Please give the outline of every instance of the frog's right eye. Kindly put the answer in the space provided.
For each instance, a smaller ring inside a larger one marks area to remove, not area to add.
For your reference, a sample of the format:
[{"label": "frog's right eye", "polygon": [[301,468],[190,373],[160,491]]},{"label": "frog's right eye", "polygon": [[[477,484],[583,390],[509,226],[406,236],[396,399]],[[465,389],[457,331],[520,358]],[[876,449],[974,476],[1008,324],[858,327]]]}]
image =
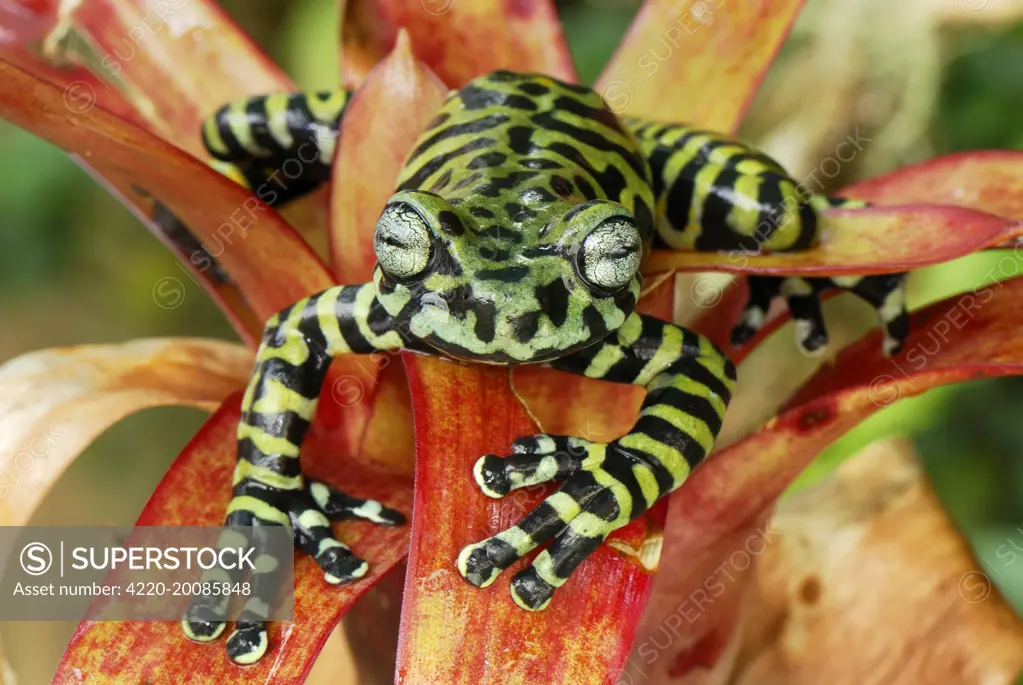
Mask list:
[{"label": "frog's right eye", "polygon": [[424,218],[409,204],[397,203],[387,207],[379,219],[374,232],[374,249],[380,267],[389,275],[398,279],[414,278],[424,272],[430,259],[432,243],[430,230]]}]

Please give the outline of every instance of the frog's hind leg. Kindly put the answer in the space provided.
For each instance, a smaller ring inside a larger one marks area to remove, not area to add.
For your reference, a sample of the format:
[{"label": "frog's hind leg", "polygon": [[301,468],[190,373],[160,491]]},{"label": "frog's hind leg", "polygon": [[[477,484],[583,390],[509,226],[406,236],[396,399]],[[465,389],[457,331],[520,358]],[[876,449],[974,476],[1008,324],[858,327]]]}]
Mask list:
[{"label": "frog's hind leg", "polygon": [[869,304],[874,308],[884,331],[883,351],[886,356],[895,356],[901,352],[909,335],[910,330],[908,314],[906,308],[906,285],[908,273],[902,272],[851,278],[856,282],[848,284],[844,288]]},{"label": "frog's hind leg", "polygon": [[347,90],[317,92],[275,93],[242,99],[226,104],[206,119],[202,128],[203,143],[212,157],[222,165],[233,168],[258,197],[273,206],[282,205],[314,190],[328,179],[335,150],[339,126],[351,94]]},{"label": "frog's hind leg", "polygon": [[809,355],[817,355],[826,351],[828,336],[821,309],[821,298],[824,293],[836,289],[852,293],[872,306],[875,310],[884,332],[883,352],[887,356],[894,356],[901,351],[909,334],[909,320],[906,308],[905,286],[908,274],[904,272],[866,276],[852,276],[828,278],[805,278],[793,277],[783,278],[750,276],[749,281],[749,299],[738,324],[732,330],[732,344],[738,347],[748,342],[763,325],[771,300],[780,295],[785,297],[789,311],[795,323],[797,342],[803,352]]}]

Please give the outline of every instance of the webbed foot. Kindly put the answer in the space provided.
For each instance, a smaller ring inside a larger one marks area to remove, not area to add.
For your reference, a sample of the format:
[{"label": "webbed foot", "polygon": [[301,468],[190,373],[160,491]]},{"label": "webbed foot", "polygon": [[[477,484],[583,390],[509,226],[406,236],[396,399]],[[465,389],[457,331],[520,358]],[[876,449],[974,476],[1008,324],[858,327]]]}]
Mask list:
[{"label": "webbed foot", "polygon": [[[406,520],[403,514],[376,501],[352,497],[321,482],[307,481],[303,487],[296,489],[271,489],[264,486],[237,489],[229,507],[224,527],[251,526],[258,532],[261,526],[290,526],[299,549],[315,558],[329,584],[339,586],[347,585],[364,576],[369,568],[367,562],[356,556],[349,547],[333,536],[331,521],[358,519],[389,526],[402,525]],[[233,662],[243,665],[253,664],[264,656],[268,648],[267,619],[277,591],[279,563],[277,559],[264,555],[255,560],[255,571],[251,576],[252,591],[226,644],[227,654]],[[209,643],[219,637],[226,627],[227,600],[223,597],[205,596],[195,598],[182,621],[183,631],[190,640]],[[232,580],[221,570],[220,576],[202,580]]]},{"label": "webbed foot", "polygon": [[875,310],[885,334],[883,349],[885,356],[893,356],[901,352],[909,332],[909,323],[905,303],[906,272],[878,275],[823,278],[777,277],[750,276],[748,280],[750,293],[739,322],[732,330],[732,344],[737,347],[746,344],[764,326],[771,302],[778,296],[784,297],[795,324],[797,344],[804,353],[813,356],[822,354],[828,346],[828,336],[821,308],[821,296],[829,290],[838,289],[850,292],[871,305]]},{"label": "webbed foot", "polygon": [[517,524],[487,539],[462,548],[456,563],[459,573],[472,585],[483,588],[491,584],[503,570],[544,543],[553,540],[552,544],[538,555],[531,565],[516,574],[511,583],[511,595],[517,606],[535,612],[547,607],[556,589],[565,583],[581,562],[604,542],[608,535],[638,516],[671,487],[672,480],[663,467],[652,463],[627,447],[631,435],[609,444],[595,443],[579,438],[545,435],[517,439],[513,444],[513,455],[503,458],[493,455],[485,455],[475,464],[474,475],[479,488],[490,497],[501,497],[515,489],[561,479],[565,482]]}]

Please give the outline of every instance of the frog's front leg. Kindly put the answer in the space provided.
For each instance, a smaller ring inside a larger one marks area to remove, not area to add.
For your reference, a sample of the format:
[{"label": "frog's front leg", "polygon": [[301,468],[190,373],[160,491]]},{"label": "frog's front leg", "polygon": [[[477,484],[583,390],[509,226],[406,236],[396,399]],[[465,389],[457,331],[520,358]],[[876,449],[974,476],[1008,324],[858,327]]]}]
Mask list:
[{"label": "frog's front leg", "polygon": [[[300,446],[314,416],[320,391],[332,358],[340,354],[391,350],[403,347],[401,335],[389,326],[389,318],[376,299],[374,285],[338,286],[306,298],[270,318],[256,355],[256,365],[243,398],[238,432],[238,458],[233,477],[233,497],[228,505],[225,526],[288,526],[293,529],[297,547],[314,557],[331,585],[344,585],[364,576],[369,566],[333,535],[330,520],[357,518],[385,525],[400,525],[405,516],[376,502],[358,499],[305,477],[299,462]],[[226,646],[231,660],[249,664],[259,659],[267,649],[266,605],[258,602],[244,611]],[[183,621],[184,632],[195,641],[211,641],[224,630],[224,620],[210,620],[210,608],[195,603]],[[252,579],[259,588],[260,577]]]},{"label": "frog's front leg", "polygon": [[650,317],[633,313],[612,339],[554,362],[550,366],[590,377],[645,386],[648,392],[635,427],[625,436],[606,444],[565,436],[539,435],[515,440],[511,457],[483,456],[473,470],[481,491],[492,497],[500,497],[514,489],[564,478],[564,484],[515,526],[483,541],[465,547],[458,556],[457,569],[468,582],[481,588],[490,585],[500,572],[537,547],[553,539],[553,543],[512,579],[511,594],[517,605],[530,611],[546,608],[556,588],[564,584],[576,567],[614,531],[641,515],[658,500],[681,485],[691,471],[712,449],[735,383],[735,367],[713,343],[697,334]]}]

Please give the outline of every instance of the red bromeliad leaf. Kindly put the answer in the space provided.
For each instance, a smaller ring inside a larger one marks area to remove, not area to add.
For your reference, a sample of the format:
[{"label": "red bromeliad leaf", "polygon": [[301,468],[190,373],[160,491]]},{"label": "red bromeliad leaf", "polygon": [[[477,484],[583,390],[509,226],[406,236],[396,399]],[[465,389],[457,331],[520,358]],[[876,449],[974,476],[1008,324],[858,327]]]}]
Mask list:
[{"label": "red bromeliad leaf", "polygon": [[[736,580],[726,580],[723,571],[744,572],[763,543],[748,546],[751,539],[771,538],[755,529],[787,486],[823,448],[873,413],[903,397],[914,396],[940,385],[985,377],[1023,374],[1023,342],[1017,321],[1018,303],[1023,295],[1023,277],[933,304],[911,316],[912,333],[901,356],[891,360],[880,356],[880,332],[876,331],[839,353],[835,363],[820,371],[788,405],[788,409],[753,435],[715,454],[700,467],[671,499],[661,565],[666,570],[659,575],[630,660],[633,675],[645,674],[650,685],[697,683],[706,675],[699,667],[710,668],[721,655],[711,648],[730,635],[733,625],[723,594],[743,592],[744,573],[732,573]],[[742,563],[731,564],[730,557],[741,558]]]},{"label": "red bromeliad leaf", "polygon": [[0,26],[4,27],[7,32],[30,38],[37,39],[45,35],[58,13],[59,0],[6,0],[0,4]]},{"label": "red bromeliad leaf", "polygon": [[928,204],[947,204],[971,208],[1018,220],[1023,220],[1023,151],[972,151],[943,156],[901,168],[893,172],[842,189],[840,196],[866,200],[879,205]]},{"label": "red bromeliad leaf", "polygon": [[450,87],[457,88],[477,76],[499,69],[541,73],[572,82],[578,79],[565,43],[555,8],[549,0],[425,0],[414,2],[402,0],[349,0],[348,17],[354,17],[359,28],[345,33],[345,64],[351,62],[356,71],[350,78],[357,79],[357,71],[373,51],[366,48],[375,42],[381,55],[394,47],[400,28],[410,34],[414,53]]},{"label": "red bromeliad leaf", "polygon": [[0,62],[0,76],[6,86],[0,91],[0,116],[89,161],[96,170],[118,187],[142,187],[135,195],[146,200],[151,193],[196,232],[244,294],[259,322],[265,319],[304,296],[331,286],[332,280],[326,268],[290,228],[276,214],[238,185],[163,141],[97,108],[74,114],[64,107],[61,90],[8,64]]},{"label": "red bromeliad leaf", "polygon": [[788,33],[803,4],[803,0],[646,0],[613,57],[598,80],[596,87],[614,112],[658,120],[679,122],[726,132],[735,130],[763,77]]},{"label": "red bromeliad leaf", "polygon": [[332,176],[331,213],[332,270],[340,283],[357,283],[371,280],[375,257],[373,249],[373,228],[394,188],[405,158],[416,140],[436,114],[444,100],[447,90],[434,74],[417,61],[411,52],[407,35],[402,31],[392,53],[372,71],[347,108],[340,130],[340,138]]},{"label": "red bromeliad leaf", "polygon": [[[582,685],[607,683],[621,667],[649,589],[650,577],[635,560],[659,535],[662,506],[621,530],[584,562],[542,613],[526,612],[515,606],[509,594],[509,580],[526,562],[514,563],[491,587],[481,591],[463,580],[453,564],[462,546],[481,540],[517,522],[540,501],[540,494],[523,490],[498,501],[488,499],[477,488],[472,477],[473,464],[482,453],[507,453],[514,437],[536,433],[537,426],[514,395],[507,368],[463,364],[405,352],[404,360],[413,393],[416,430],[416,483],[412,536],[402,612],[397,678],[399,684],[443,683],[452,685],[555,682]],[[545,381],[560,382],[552,373]],[[631,407],[631,397],[621,403]],[[578,435],[585,427],[574,426]]]},{"label": "red bromeliad leaf", "polygon": [[813,249],[799,252],[773,254],[690,252],[663,250],[654,251],[644,265],[644,271],[659,272],[674,269],[685,271],[716,271],[751,274],[774,274],[818,276],[857,275],[905,271],[951,260],[1013,239],[1023,234],[1023,223],[975,210],[942,205],[906,205],[902,206],[826,211],[821,216],[822,243]]},{"label": "red bromeliad leaf", "polygon": [[[509,580],[524,562],[512,566],[487,590],[474,589],[460,577],[453,563],[463,545],[483,539],[519,521],[552,487],[518,491],[500,501],[489,500],[477,488],[471,476],[473,462],[484,453],[507,454],[512,439],[541,431],[577,435],[604,442],[626,433],[635,421],[642,398],[642,390],[528,366],[511,369],[471,367],[407,354],[417,430],[416,500],[399,651],[398,682],[503,683],[513,671],[520,682],[603,683],[620,670],[635,624],[644,607],[649,578],[634,560],[658,537],[662,512],[660,507],[611,537],[608,544],[584,562],[543,613],[531,614],[514,606],[509,595]],[[674,278],[666,275],[650,279],[639,307],[644,313],[671,319]]]},{"label": "red bromeliad leaf", "polygon": [[[202,143],[200,132],[204,119],[230,101],[254,95],[297,90],[287,76],[212,0],[92,0],[76,5],[52,31],[58,36],[74,35],[78,39],[69,56],[92,65],[94,72],[125,94],[154,132],[202,160],[211,159]],[[279,212],[321,255],[326,248],[327,194],[323,190],[290,203]]]},{"label": "red bromeliad leaf", "polygon": [[0,58],[41,79],[49,82],[63,89],[65,106],[71,111],[85,111],[97,105],[137,125],[146,126],[144,119],[124,97],[123,95],[106,84],[87,68],[71,65],[55,66],[44,60],[38,52],[31,49],[24,43],[6,41],[0,38]]},{"label": "red bromeliad leaf", "polygon": [[[294,623],[271,623],[271,647],[266,659],[244,669],[228,661],[222,639],[211,644],[196,644],[185,639],[178,622],[121,623],[89,621],[80,625],[65,653],[54,683],[110,682],[206,684],[301,683],[323,644],[348,607],[405,554],[408,527],[385,528],[362,522],[342,522],[335,527],[356,552],[371,562],[370,574],[357,583],[340,588],[327,585],[315,561],[306,555],[296,556]],[[227,506],[236,450],[235,438],[241,393],[230,396],[179,456],[136,522],[141,526],[220,526]],[[311,439],[303,451],[303,467],[311,476],[325,480],[356,496],[378,499],[408,514],[411,506],[411,484],[406,476],[367,466],[338,452],[335,445]]]}]

